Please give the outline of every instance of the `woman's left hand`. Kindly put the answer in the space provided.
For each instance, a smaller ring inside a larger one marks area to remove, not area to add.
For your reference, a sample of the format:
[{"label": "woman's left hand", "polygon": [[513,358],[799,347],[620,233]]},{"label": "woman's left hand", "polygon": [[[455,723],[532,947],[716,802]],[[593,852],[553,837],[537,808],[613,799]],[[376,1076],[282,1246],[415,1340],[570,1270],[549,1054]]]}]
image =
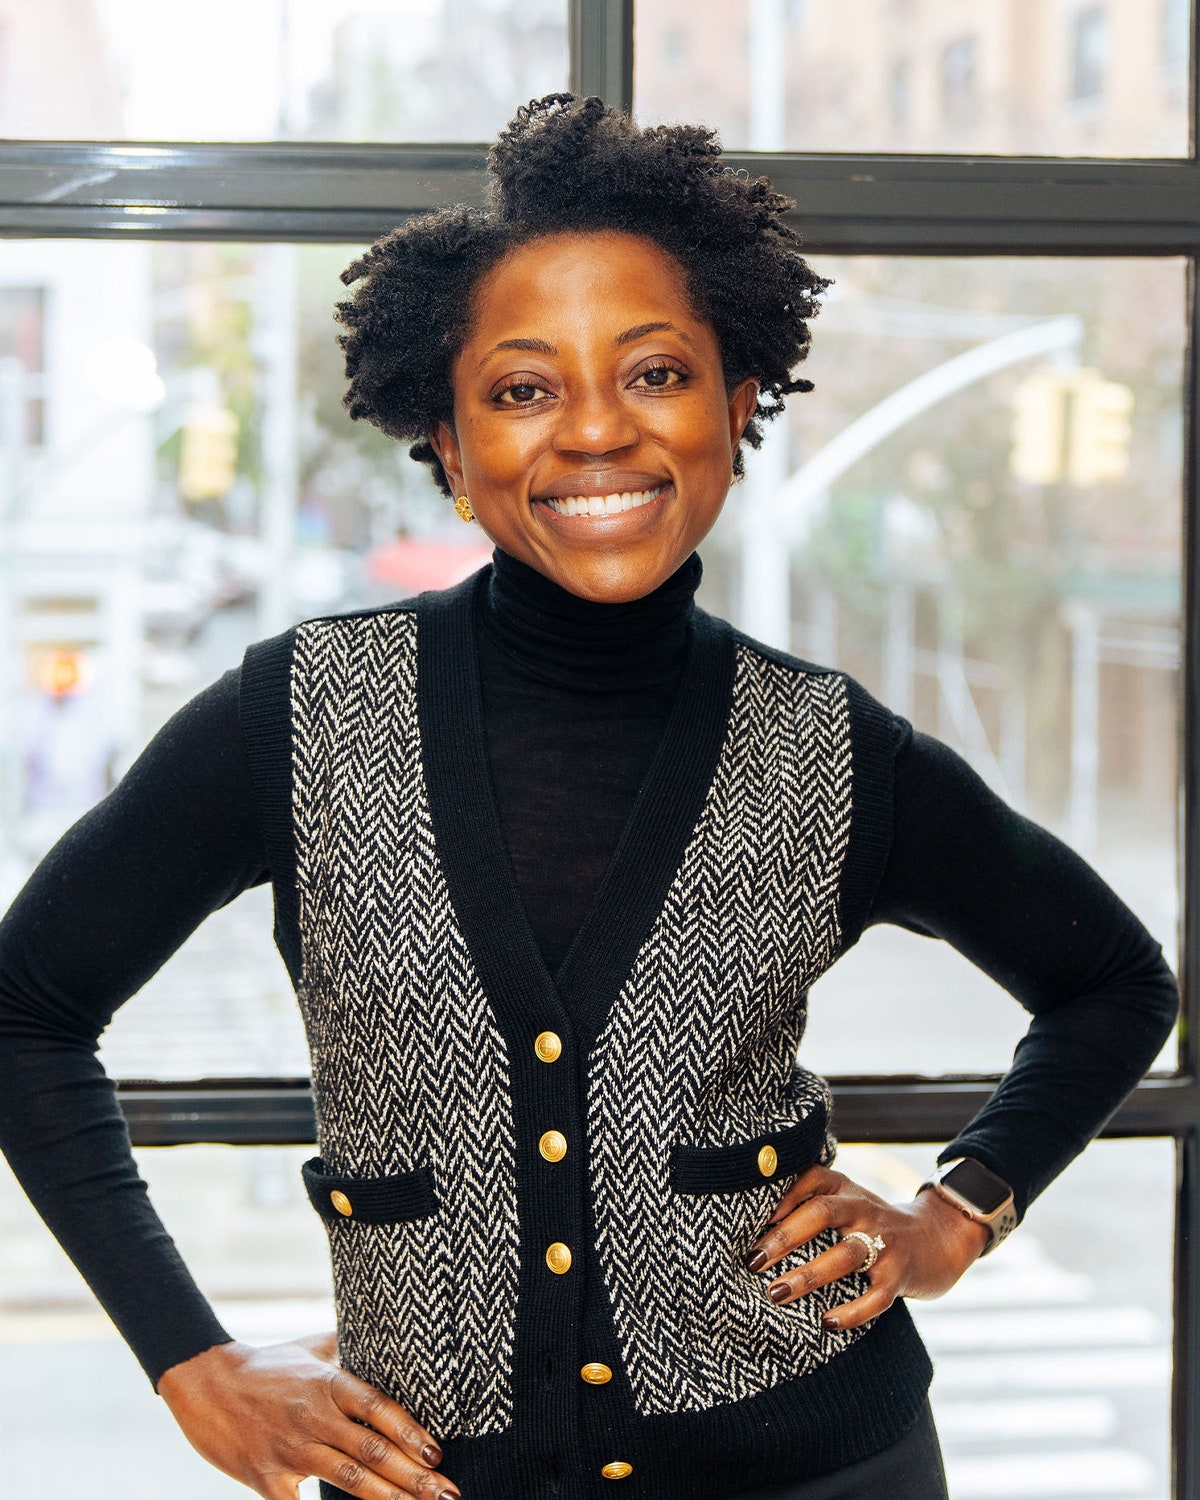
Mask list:
[{"label": "woman's left hand", "polygon": [[932,1190],[923,1191],[910,1204],[891,1204],[835,1170],[817,1166],[806,1171],[790,1187],[773,1212],[767,1230],[746,1253],[746,1263],[752,1271],[765,1271],[822,1231],[833,1229],[842,1236],[838,1243],[768,1284],[766,1289],[773,1301],[788,1302],[858,1271],[871,1256],[865,1240],[845,1237],[856,1231],[884,1243],[867,1274],[870,1291],[828,1310],[822,1321],[827,1328],[846,1329],[857,1327],[885,1311],[897,1297],[934,1298],[946,1292],[987,1247],[990,1231],[961,1214]]}]

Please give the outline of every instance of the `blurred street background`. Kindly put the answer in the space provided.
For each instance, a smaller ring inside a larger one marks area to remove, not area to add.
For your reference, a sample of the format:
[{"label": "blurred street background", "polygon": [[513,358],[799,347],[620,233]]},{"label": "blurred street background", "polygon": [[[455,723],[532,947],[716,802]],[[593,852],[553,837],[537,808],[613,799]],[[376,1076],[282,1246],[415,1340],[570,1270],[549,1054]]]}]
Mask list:
[{"label": "blurred street background", "polygon": [[[813,257],[831,280],[805,369],[817,389],[792,399],[704,547],[704,607],[798,656],[847,669],[888,705],[957,748],[1003,796],[1079,848],[1175,956],[1185,261],[982,257]],[[166,717],[240,659],[246,645],[307,616],[403,598],[465,578],[491,554],[398,446],[345,416],[333,308],[358,245],[0,239],[0,911],[61,833],[115,784]],[[704,119],[736,150],[901,151],[1160,157],[1187,153],[1188,0],[644,0],[636,6],[635,112],[643,122]],[[523,101],[567,85],[566,0],[38,0],[0,0],[0,136],[15,140],[487,141]],[[915,1308],[939,1369],[934,1393],[956,1500],[1019,1496],[1167,1500],[1174,1165],[1170,1141],[1098,1143],[1037,1203],[1022,1231],[941,1303]],[[96,1500],[201,1500],[237,1490],[191,1454],[73,1271],[0,1168],[0,1492],[63,1500],[83,1485]],[[330,1324],[324,1236],[299,1187],[300,1149],[190,1147],[138,1153],[160,1209],[234,1333],[268,1340]],[[103,1041],[106,1066],[119,1078],[303,1077],[308,1065],[293,993],[272,942],[270,890],[256,888],[212,916],[120,1014]],[[830,1074],[958,1074],[1002,1071],[1023,1028],[1019,1006],[949,949],[895,929],[876,929],[813,990],[805,1063]],[[909,1197],[937,1148],[845,1149],[843,1166],[891,1196]]]}]

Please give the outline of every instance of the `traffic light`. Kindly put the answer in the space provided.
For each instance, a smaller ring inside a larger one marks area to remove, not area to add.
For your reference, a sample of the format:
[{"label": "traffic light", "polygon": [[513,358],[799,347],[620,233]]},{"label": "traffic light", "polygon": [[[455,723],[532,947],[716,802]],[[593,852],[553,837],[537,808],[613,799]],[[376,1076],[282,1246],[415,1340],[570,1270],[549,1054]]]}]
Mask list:
[{"label": "traffic light", "polygon": [[1064,372],[1048,367],[1035,371],[1019,384],[1013,394],[1013,420],[1010,468],[1015,477],[1027,483],[1043,485],[1056,482],[1063,473],[1066,444],[1066,392]]},{"label": "traffic light", "polygon": [[1070,432],[1067,459],[1067,477],[1076,484],[1085,485],[1115,481],[1128,472],[1131,435],[1131,417],[1134,401],[1133,391],[1125,385],[1103,379],[1095,369],[1076,370],[1071,396]]},{"label": "traffic light", "polygon": [[53,699],[62,699],[80,694],[88,684],[89,666],[85,653],[73,647],[55,646],[38,653],[34,660],[34,678],[39,689]]},{"label": "traffic light", "polygon": [[1048,366],[1031,373],[1014,391],[1011,466],[1014,476],[1027,483],[1047,485],[1065,478],[1078,486],[1109,482],[1122,478],[1128,469],[1134,396],[1130,387],[1104,379],[1094,368],[1058,369]]},{"label": "traffic light", "polygon": [[183,427],[178,481],[180,493],[185,500],[193,503],[218,499],[227,493],[236,478],[238,420],[234,413],[222,407],[201,407],[192,409]]}]

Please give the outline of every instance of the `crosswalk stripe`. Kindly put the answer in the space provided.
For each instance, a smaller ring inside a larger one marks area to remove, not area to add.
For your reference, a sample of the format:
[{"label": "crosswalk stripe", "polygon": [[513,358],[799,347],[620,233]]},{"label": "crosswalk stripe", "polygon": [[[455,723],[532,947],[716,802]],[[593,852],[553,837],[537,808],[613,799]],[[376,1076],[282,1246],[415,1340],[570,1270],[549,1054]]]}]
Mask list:
[{"label": "crosswalk stripe", "polygon": [[1105,1396],[1072,1396],[1040,1398],[1027,1397],[965,1401],[954,1399],[938,1402],[937,1425],[943,1441],[981,1439],[995,1443],[1014,1439],[1047,1438],[1051,1439],[1110,1438],[1119,1428],[1118,1414],[1114,1402]]},{"label": "crosswalk stripe", "polygon": [[1165,1398],[1171,1371],[1170,1349],[1163,1347],[1128,1350],[1104,1350],[991,1357],[985,1360],[966,1354],[937,1359],[934,1393],[944,1390],[948,1395],[973,1391],[1009,1390],[1048,1391],[1090,1391],[1162,1389]]},{"label": "crosswalk stripe", "polygon": [[1054,1309],[1043,1311],[964,1312],[953,1317],[928,1317],[920,1319],[921,1334],[933,1353],[955,1350],[1026,1349],[1072,1347],[1110,1347],[1124,1345],[1151,1345],[1163,1340],[1158,1320],[1144,1307],[1129,1305],[1099,1309],[1094,1307]]},{"label": "crosswalk stripe", "polygon": [[947,1456],[947,1480],[953,1500],[1015,1500],[1019,1497],[1111,1497],[1149,1496],[1155,1484],[1155,1474],[1149,1463],[1137,1453],[1122,1448],[1095,1448],[1087,1450],[988,1456],[973,1458]]}]

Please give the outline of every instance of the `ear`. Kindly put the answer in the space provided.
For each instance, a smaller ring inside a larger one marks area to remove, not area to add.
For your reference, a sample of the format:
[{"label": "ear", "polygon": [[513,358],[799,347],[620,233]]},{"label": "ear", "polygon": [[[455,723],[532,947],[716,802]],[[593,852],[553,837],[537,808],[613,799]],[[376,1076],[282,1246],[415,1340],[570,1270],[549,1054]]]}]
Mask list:
[{"label": "ear", "polygon": [[759,387],[757,379],[748,376],[734,389],[729,398],[729,425],[731,448],[736,450],[746,428],[753,416],[758,403]]},{"label": "ear", "polygon": [[455,495],[460,495],[465,492],[465,486],[460,452],[455,433],[449,424],[440,418],[429,431],[429,441],[440,461],[452,490]]}]

